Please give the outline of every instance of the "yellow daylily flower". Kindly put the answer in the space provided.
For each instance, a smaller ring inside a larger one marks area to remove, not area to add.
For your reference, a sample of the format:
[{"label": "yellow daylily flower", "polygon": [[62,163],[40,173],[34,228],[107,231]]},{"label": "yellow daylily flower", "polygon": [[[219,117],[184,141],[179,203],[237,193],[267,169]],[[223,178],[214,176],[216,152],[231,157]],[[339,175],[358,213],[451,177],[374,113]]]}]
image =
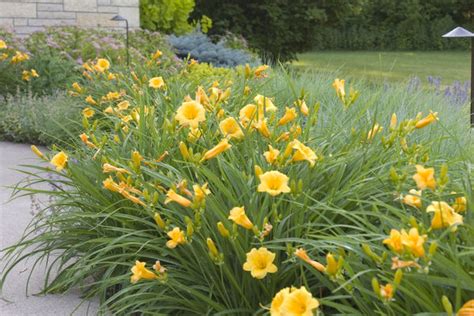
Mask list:
[{"label": "yellow daylily flower", "polygon": [[247,127],[250,122],[255,121],[259,118],[256,117],[257,111],[257,106],[254,104],[248,104],[242,108],[239,112],[239,117],[241,124],[245,127]]},{"label": "yellow daylily flower", "polygon": [[252,229],[254,225],[253,224],[247,216],[245,212],[245,208],[243,206],[241,207],[235,207],[230,210],[230,213],[228,218],[238,225],[239,225],[247,229]]},{"label": "yellow daylily flower", "polygon": [[436,181],[434,177],[434,172],[435,174],[434,168],[424,168],[424,167],[420,165],[416,165],[416,170],[417,170],[416,174],[412,177],[415,181],[419,189],[422,190],[429,188],[434,190],[436,187]]},{"label": "yellow daylily flower", "polygon": [[258,106],[259,114],[259,115],[262,114],[262,117],[264,112],[273,112],[277,111],[277,108],[273,103],[271,98],[258,94],[259,95],[255,96],[254,100]]},{"label": "yellow daylily flower", "polygon": [[375,136],[375,135],[383,130],[383,127],[376,123],[370,131],[368,132],[367,137],[368,140],[372,140]]},{"label": "yellow daylily flower", "polygon": [[303,115],[308,116],[309,114],[309,109],[304,99],[300,99],[295,102],[297,106],[299,106],[300,111]]},{"label": "yellow daylily flower", "polygon": [[296,256],[305,262],[311,265],[312,267],[321,272],[323,272],[326,270],[325,269],[324,265],[318,262],[311,259],[308,255],[306,251],[302,248],[298,248],[294,253],[295,257]]},{"label": "yellow daylily flower", "polygon": [[107,93],[105,97],[105,100],[110,101],[116,100],[120,98],[122,96],[121,93],[113,91],[112,91],[108,93]]},{"label": "yellow daylily flower", "polygon": [[284,174],[278,171],[269,171],[259,176],[260,182],[257,189],[258,192],[265,192],[273,196],[278,195],[282,193],[288,193],[291,191],[288,185],[289,178]]},{"label": "yellow daylily flower", "polygon": [[432,112],[429,114],[424,118],[418,121],[415,126],[418,129],[422,128],[430,124],[431,123],[436,121],[439,120],[438,116],[438,112]]},{"label": "yellow daylily flower", "polygon": [[208,183],[206,183],[201,186],[202,185],[194,184],[193,186],[195,201],[199,203],[205,199],[207,195],[211,194],[211,192],[208,188]]},{"label": "yellow daylily flower", "polygon": [[177,246],[181,244],[185,244],[186,242],[184,233],[179,227],[175,227],[173,230],[168,232],[167,234],[170,239],[170,240],[167,241],[166,244],[167,247],[172,249],[177,247]]},{"label": "yellow daylily flower", "polygon": [[232,146],[233,145],[229,144],[227,139],[223,139],[215,146],[209,150],[205,152],[201,161],[208,160],[213,158],[232,147]]},{"label": "yellow daylily flower", "polygon": [[276,255],[268,250],[267,248],[263,247],[259,249],[253,248],[246,255],[247,259],[243,266],[243,270],[250,272],[252,276],[257,279],[262,279],[269,273],[273,273],[277,272],[278,268],[273,262]]},{"label": "yellow daylily flower", "polygon": [[267,77],[267,75],[262,73],[270,67],[267,65],[261,65],[254,70],[254,74],[256,78],[263,78]]},{"label": "yellow daylily flower", "polygon": [[328,252],[326,256],[326,259],[327,263],[325,268],[325,272],[329,275],[334,276],[339,272],[339,264],[332,253]]},{"label": "yellow daylily flower", "polygon": [[314,315],[313,310],[318,308],[320,304],[318,300],[312,296],[312,295],[304,286],[300,288],[291,287],[291,289],[287,288],[280,291],[274,298],[275,304],[272,300],[272,305],[270,311],[270,316],[310,316]]},{"label": "yellow daylily flower", "polygon": [[0,49],[6,49],[7,47],[7,45],[5,41],[1,40],[0,41]]},{"label": "yellow daylily flower", "polygon": [[123,110],[127,110],[130,105],[129,101],[125,101],[127,100],[123,101],[122,101],[119,103],[117,105],[118,110],[123,111]]},{"label": "yellow daylily flower", "polygon": [[99,58],[94,66],[94,69],[100,72],[103,72],[109,69],[110,67],[110,63],[107,59],[101,58]]},{"label": "yellow daylily flower", "polygon": [[60,171],[64,169],[68,160],[68,156],[62,151],[61,151],[55,155],[51,160],[50,163],[55,166],[57,171]]},{"label": "yellow daylily flower", "polygon": [[430,213],[435,213],[431,223],[431,229],[438,229],[450,227],[450,226],[463,224],[463,216],[455,212],[455,211],[448,203],[441,201],[433,201],[432,204],[427,207],[426,211]]},{"label": "yellow daylily flower", "polygon": [[474,314],[474,299],[472,299],[468,301],[457,311],[456,316],[473,316]]},{"label": "yellow daylily flower", "polygon": [[232,117],[228,117],[220,122],[219,127],[222,134],[227,137],[239,139],[243,138],[244,136],[243,132],[236,120]]},{"label": "yellow daylily flower", "polygon": [[127,170],[126,169],[117,167],[112,165],[108,163],[104,163],[102,167],[103,169],[103,173],[112,173],[110,172],[125,173],[129,174],[131,173]]},{"label": "yellow daylily flower", "polygon": [[155,60],[162,56],[163,53],[159,50],[155,50],[157,51],[153,54],[152,59]]},{"label": "yellow daylily flower", "polygon": [[314,151],[299,141],[295,139],[292,143],[292,147],[295,151],[291,161],[297,162],[299,161],[303,161],[305,160],[309,162],[311,167],[315,165],[315,163],[318,158]]},{"label": "yellow daylily flower", "polygon": [[[465,196],[457,196],[459,197],[455,197],[455,200],[453,205],[452,206],[453,209],[458,213],[463,212],[467,210],[467,200]],[[456,192],[451,192],[451,194],[456,194]]]},{"label": "yellow daylily flower", "polygon": [[268,128],[267,123],[267,119],[262,119],[264,120],[259,120],[259,121],[255,123],[254,127],[259,131],[262,136],[269,138],[271,134]]},{"label": "yellow daylily flower", "polygon": [[175,118],[179,123],[180,125],[184,126],[188,126],[192,128],[197,128],[200,122],[202,122],[206,120],[204,107],[198,102],[194,101],[184,101],[178,109]]},{"label": "yellow daylily flower", "polygon": [[29,59],[29,56],[25,53],[19,52],[21,51],[16,51],[14,56],[12,57],[11,62],[12,63],[14,64],[22,62]]},{"label": "yellow daylily flower", "polygon": [[423,257],[425,253],[423,246],[425,241],[427,237],[426,235],[419,235],[418,228],[414,227],[410,229],[408,233],[403,229],[402,228],[401,235],[402,245],[407,248],[407,249],[413,256],[418,257]]},{"label": "yellow daylily flower", "polygon": [[109,81],[117,79],[117,76],[115,74],[111,73],[110,72],[107,76],[107,78]]},{"label": "yellow daylily flower", "polygon": [[284,125],[294,120],[297,116],[296,110],[293,106],[292,108],[286,107],[285,113],[283,117],[279,120],[278,124],[279,126]]},{"label": "yellow daylily flower", "polygon": [[333,83],[332,85],[335,90],[338,97],[343,101],[344,101],[345,97],[345,89],[344,84],[345,86],[345,80],[341,80],[337,78]]},{"label": "yellow daylily flower", "polygon": [[392,284],[388,283],[385,285],[380,287],[380,294],[382,298],[388,301],[392,299],[394,294],[394,289]]},{"label": "yellow daylily flower", "polygon": [[88,104],[93,105],[97,105],[97,103],[91,95],[90,95],[86,97],[85,100]]},{"label": "yellow daylily flower", "polygon": [[164,203],[167,204],[171,202],[175,202],[179,204],[184,207],[188,207],[191,206],[192,202],[186,198],[176,193],[173,189],[169,189],[166,195],[167,198],[166,198]]},{"label": "yellow daylily flower", "polygon": [[277,159],[280,152],[279,150],[274,148],[270,145],[268,145],[269,150],[263,153],[264,156],[266,160],[269,164],[273,164],[276,160]]},{"label": "yellow daylily flower", "polygon": [[156,274],[149,270],[145,268],[146,263],[145,262],[141,262],[137,260],[134,266],[130,269],[133,274],[130,279],[131,283],[135,283],[142,279],[146,279],[149,280],[156,279],[158,276]]},{"label": "yellow daylily flower", "polygon": [[160,76],[158,77],[154,77],[149,80],[149,87],[154,88],[152,89],[157,89],[161,88],[165,86],[165,83],[162,77]]},{"label": "yellow daylily flower", "polygon": [[422,194],[422,190],[418,190],[412,189],[409,192],[410,194],[405,195],[402,200],[403,203],[410,206],[418,208],[421,208],[422,202],[421,198]]},{"label": "yellow daylily flower", "polygon": [[383,244],[387,244],[391,250],[397,253],[401,254],[403,251],[403,246],[402,241],[401,234],[398,230],[392,229],[391,228],[390,235],[390,236],[383,241]]},{"label": "yellow daylily flower", "polygon": [[93,116],[94,116],[95,112],[94,110],[88,107],[83,109],[82,113],[84,117],[89,118]]},{"label": "yellow daylily flower", "polygon": [[392,257],[392,264],[391,268],[392,270],[401,269],[409,267],[414,267],[420,269],[421,267],[417,262],[412,260],[408,261],[403,261],[398,259],[400,258],[396,257]]}]

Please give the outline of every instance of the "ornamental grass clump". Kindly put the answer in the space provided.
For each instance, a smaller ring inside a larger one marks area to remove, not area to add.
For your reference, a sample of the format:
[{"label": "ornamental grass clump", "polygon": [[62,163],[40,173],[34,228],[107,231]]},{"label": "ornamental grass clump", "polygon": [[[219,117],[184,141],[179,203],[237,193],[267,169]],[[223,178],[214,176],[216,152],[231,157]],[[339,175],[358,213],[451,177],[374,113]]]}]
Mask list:
[{"label": "ornamental grass clump", "polygon": [[[343,80],[336,80],[333,91],[330,81],[316,77],[291,78],[291,74],[260,67],[240,67],[213,81],[203,78],[198,86],[179,75],[170,75],[142,66],[129,73],[115,70],[113,64],[98,60],[85,66],[84,79],[71,88],[71,97],[84,103],[82,130],[68,147],[53,147],[50,153],[34,152],[51,167],[33,166],[34,182],[50,182],[49,172],[59,176],[64,186],[54,192],[54,203],[38,215],[21,241],[5,250],[6,268],[1,282],[8,282],[9,270],[25,258],[55,258],[46,275],[58,274],[46,282],[44,293],[59,293],[79,286],[87,297],[100,297],[102,313],[127,314],[223,314],[246,315],[374,314],[402,315],[422,312],[433,313],[460,309],[474,294],[472,253],[474,249],[472,137],[457,124],[463,113],[443,108],[435,100],[412,109],[398,107],[413,99],[419,102],[423,96],[397,94],[397,98],[385,90],[368,94],[353,87],[347,96]],[[35,194],[35,190],[26,186],[25,194]]]}]

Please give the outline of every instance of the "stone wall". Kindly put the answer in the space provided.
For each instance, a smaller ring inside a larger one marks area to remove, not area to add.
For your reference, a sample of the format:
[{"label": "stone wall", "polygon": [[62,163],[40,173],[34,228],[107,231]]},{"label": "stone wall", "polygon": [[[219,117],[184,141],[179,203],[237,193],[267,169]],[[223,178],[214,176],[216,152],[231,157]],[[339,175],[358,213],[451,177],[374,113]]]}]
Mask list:
[{"label": "stone wall", "polygon": [[75,25],[85,27],[122,28],[125,26],[124,22],[117,22],[109,20],[116,15],[121,15],[127,19],[131,28],[135,28],[139,27],[139,0],[0,0],[0,27],[5,27],[20,35],[26,35],[48,26],[63,25]]}]

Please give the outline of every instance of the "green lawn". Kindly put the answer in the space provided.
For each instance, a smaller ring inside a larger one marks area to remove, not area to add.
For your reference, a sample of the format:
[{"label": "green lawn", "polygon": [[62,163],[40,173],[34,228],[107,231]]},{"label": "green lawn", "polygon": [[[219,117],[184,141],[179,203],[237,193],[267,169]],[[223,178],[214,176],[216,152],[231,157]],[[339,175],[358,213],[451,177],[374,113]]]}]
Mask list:
[{"label": "green lawn", "polygon": [[405,81],[416,75],[426,83],[428,76],[432,76],[441,77],[443,85],[451,84],[454,80],[465,81],[469,80],[470,74],[470,52],[466,51],[406,52],[380,52],[358,51],[315,51],[298,55],[299,60],[292,64],[299,69],[314,69],[325,72],[331,72],[338,76],[345,77],[364,77],[372,81],[378,81],[386,79],[392,81]]}]

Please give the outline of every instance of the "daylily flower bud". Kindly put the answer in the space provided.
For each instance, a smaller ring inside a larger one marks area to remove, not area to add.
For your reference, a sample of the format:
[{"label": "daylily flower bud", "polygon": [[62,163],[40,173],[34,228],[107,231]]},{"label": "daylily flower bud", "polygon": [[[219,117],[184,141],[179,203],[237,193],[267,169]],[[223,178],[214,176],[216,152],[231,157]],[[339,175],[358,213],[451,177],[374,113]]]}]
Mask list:
[{"label": "daylily flower bud", "polygon": [[217,258],[219,253],[218,252],[217,248],[216,248],[215,244],[211,238],[207,238],[207,245],[209,250],[209,254],[210,254],[212,258]]},{"label": "daylily flower bud", "polygon": [[448,298],[444,295],[443,295],[441,299],[442,303],[443,306],[448,316],[452,316],[453,314],[453,308],[451,303]]},{"label": "daylily flower bud", "polygon": [[185,143],[181,141],[179,145],[179,147],[181,154],[185,160],[189,160],[190,155],[187,147]]},{"label": "daylily flower bud", "polygon": [[222,222],[218,222],[217,225],[218,230],[221,235],[222,236],[226,238],[228,238],[230,236],[230,232],[227,230]]},{"label": "daylily flower bud", "polygon": [[326,269],[326,273],[332,276],[334,276],[337,274],[338,270],[338,263],[334,257],[331,253],[328,253],[326,257],[327,262]]},{"label": "daylily flower bud", "polygon": [[380,285],[377,279],[377,278],[374,277],[371,282],[374,293],[380,298],[381,294],[380,296]]},{"label": "daylily flower bud", "polygon": [[398,286],[400,283],[403,276],[403,272],[402,269],[398,269],[395,274],[394,278],[394,282],[395,286]]},{"label": "daylily flower bud", "polygon": [[262,173],[263,175],[263,171],[260,166],[256,165],[254,166],[255,176],[258,178]]},{"label": "daylily flower bud", "polygon": [[32,144],[31,149],[39,158],[47,160],[46,159],[46,157],[44,155],[36,146],[33,145]]},{"label": "daylily flower bud", "polygon": [[166,226],[165,222],[164,222],[159,213],[155,212],[154,217],[154,219],[157,225],[162,229],[164,229]]},{"label": "daylily flower bud", "polygon": [[438,246],[437,242],[433,241],[430,246],[428,251],[430,256],[432,256],[436,253]]},{"label": "daylily flower bud", "polygon": [[390,130],[394,130],[396,128],[397,122],[397,116],[394,112],[391,117],[390,124]]}]

